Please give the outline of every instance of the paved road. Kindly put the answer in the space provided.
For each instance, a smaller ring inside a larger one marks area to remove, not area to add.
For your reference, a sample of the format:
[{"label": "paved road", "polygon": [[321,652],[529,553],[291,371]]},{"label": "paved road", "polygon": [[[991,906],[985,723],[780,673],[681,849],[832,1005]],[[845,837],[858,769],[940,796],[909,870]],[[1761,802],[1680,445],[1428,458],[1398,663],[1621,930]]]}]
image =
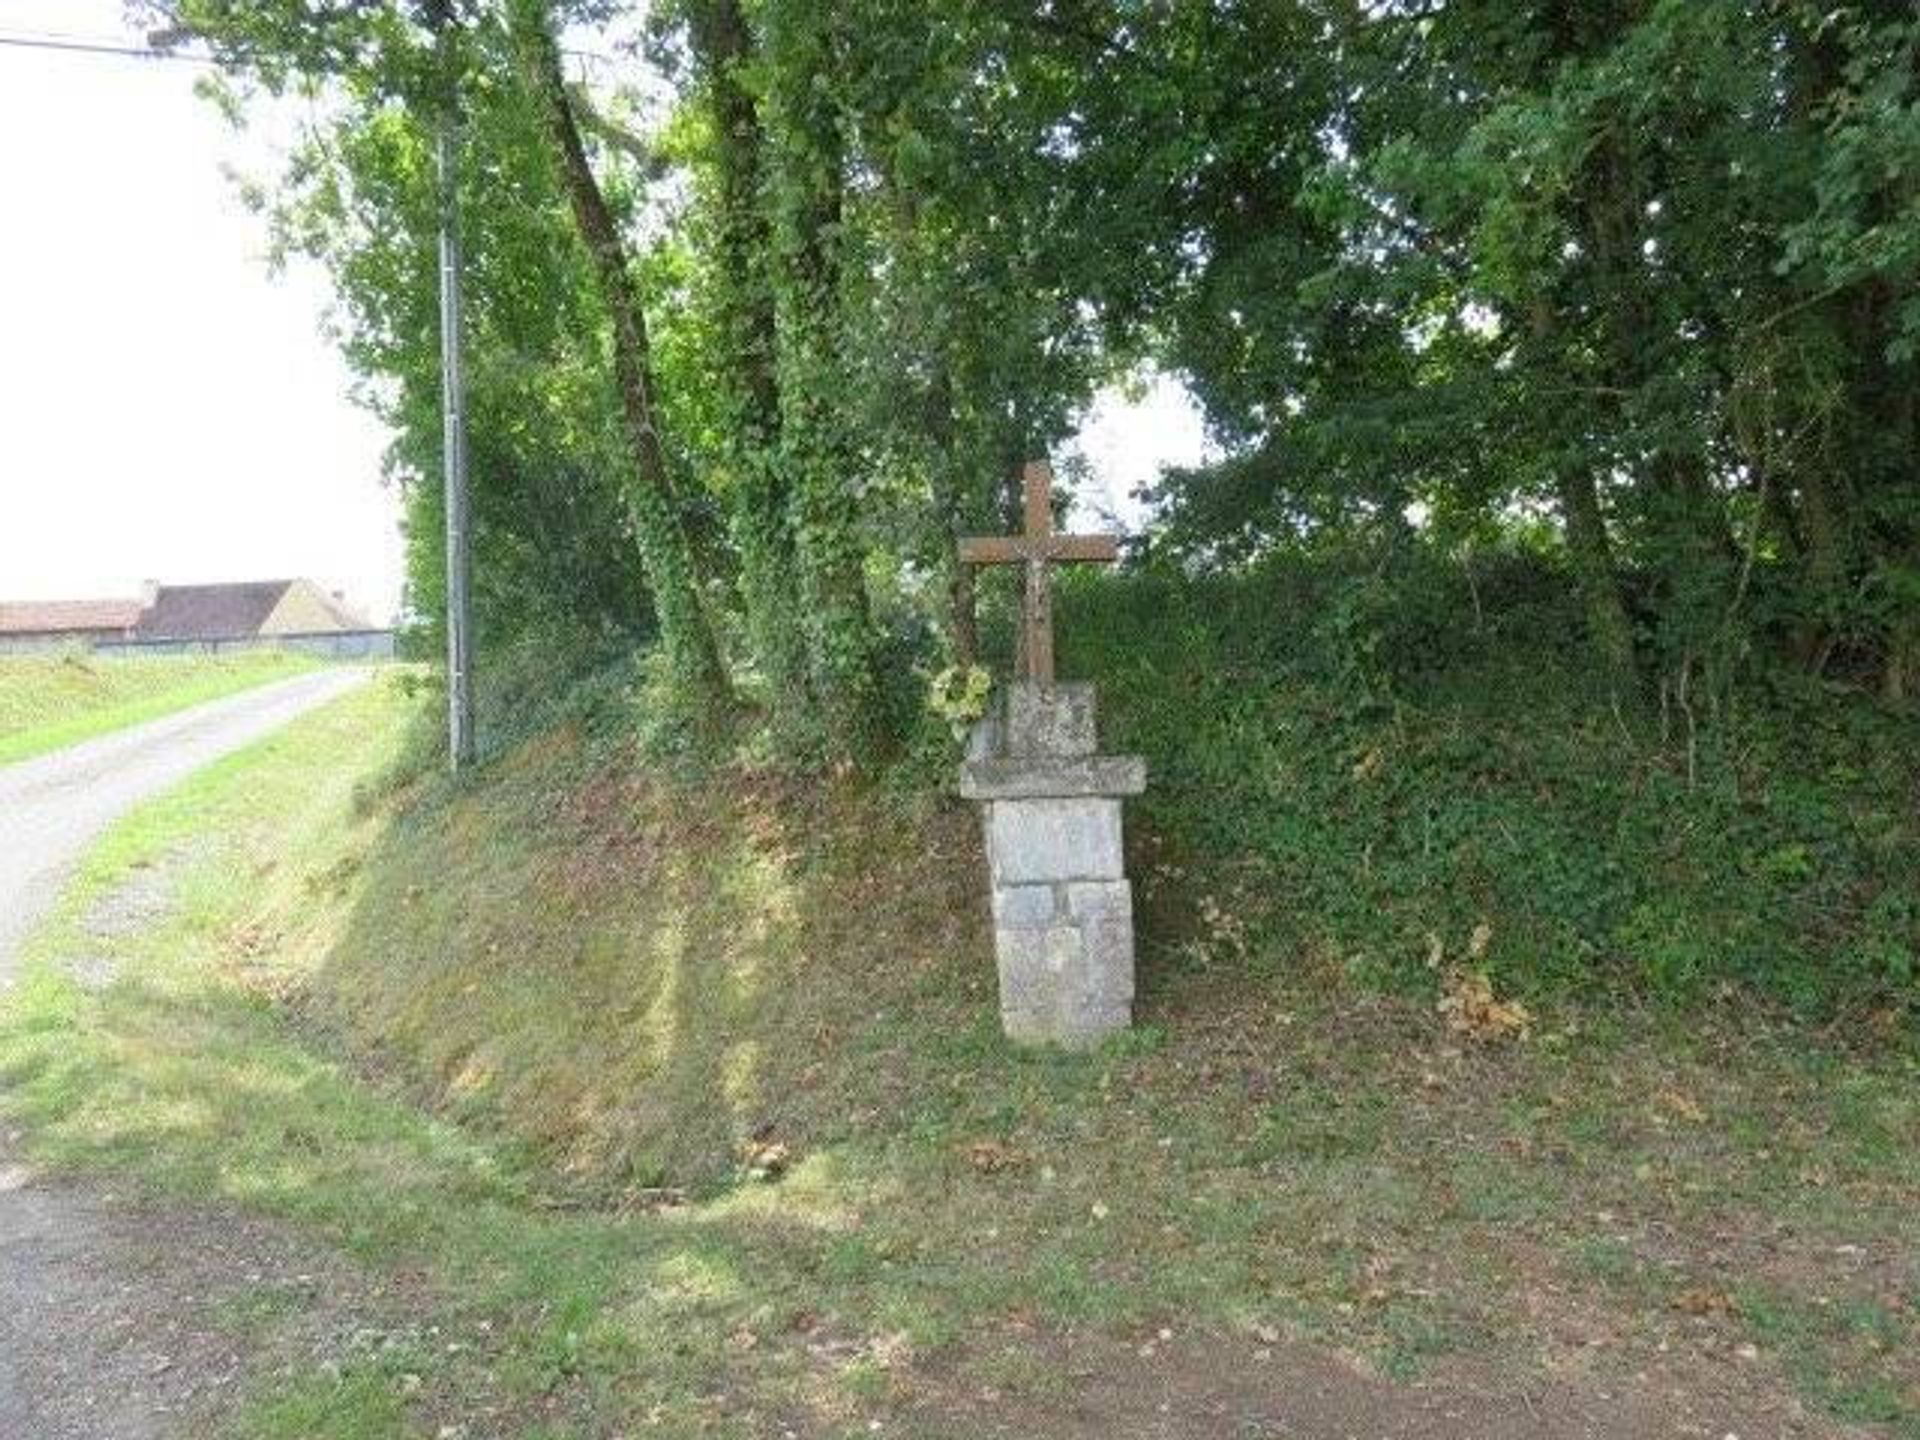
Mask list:
[{"label": "paved road", "polygon": [[50,908],[79,854],[109,823],[138,802],[162,791],[202,766],[270,732],[302,713],[353,688],[368,676],[365,669],[327,669],[268,685],[0,769],[0,989],[10,983],[19,945]]},{"label": "paved road", "polygon": [[[49,1181],[19,1164],[17,1137],[0,1128],[0,1438],[12,1440],[154,1440],[175,1430],[183,1413],[232,1378],[238,1365],[232,1339],[193,1321],[184,1297],[204,1297],[244,1274],[234,1242],[242,1228],[223,1221],[213,1261],[187,1265],[197,1217],[127,1210],[95,1187]],[[47,913],[84,848],[116,817],[195,771],[363,682],[366,670],[323,670],[266,686],[0,769],[0,993],[10,986],[21,941]]]}]

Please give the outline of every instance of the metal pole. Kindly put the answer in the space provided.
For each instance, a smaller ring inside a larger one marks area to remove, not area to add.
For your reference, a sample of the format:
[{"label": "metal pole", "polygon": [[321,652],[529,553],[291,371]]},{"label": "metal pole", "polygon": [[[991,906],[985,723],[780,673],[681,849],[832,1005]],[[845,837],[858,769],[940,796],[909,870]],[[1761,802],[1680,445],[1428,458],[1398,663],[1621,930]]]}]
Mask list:
[{"label": "metal pole", "polygon": [[[444,504],[446,531],[446,613],[450,759],[455,772],[471,765],[476,757],[472,684],[470,577],[470,526],[466,457],[465,399],[461,359],[461,263],[457,200],[457,124],[451,63],[447,66],[448,96],[441,112],[437,140],[437,176],[439,195],[439,286],[443,421]],[[444,58],[451,58],[451,25],[443,25],[440,38]]]}]

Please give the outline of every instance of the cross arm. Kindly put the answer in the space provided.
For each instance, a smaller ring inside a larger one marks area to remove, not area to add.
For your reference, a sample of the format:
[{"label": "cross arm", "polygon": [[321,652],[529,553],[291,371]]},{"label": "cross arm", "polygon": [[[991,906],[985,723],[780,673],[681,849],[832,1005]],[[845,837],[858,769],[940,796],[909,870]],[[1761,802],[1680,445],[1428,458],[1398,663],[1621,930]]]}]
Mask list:
[{"label": "cross arm", "polygon": [[1026,542],[1018,537],[982,537],[978,538],[964,538],[959,541],[959,558],[963,563],[976,565],[1018,563],[1027,559]]},{"label": "cross arm", "polygon": [[1052,537],[1043,543],[1045,558],[1065,562],[1111,563],[1117,561],[1119,553],[1118,543],[1114,537],[1106,535],[1064,535]]},{"label": "cross arm", "polygon": [[1064,562],[1110,563],[1118,559],[1118,545],[1114,537],[1056,535],[1037,539],[1022,536],[965,538],[959,541],[959,559],[966,564],[1008,564],[1039,560]]}]

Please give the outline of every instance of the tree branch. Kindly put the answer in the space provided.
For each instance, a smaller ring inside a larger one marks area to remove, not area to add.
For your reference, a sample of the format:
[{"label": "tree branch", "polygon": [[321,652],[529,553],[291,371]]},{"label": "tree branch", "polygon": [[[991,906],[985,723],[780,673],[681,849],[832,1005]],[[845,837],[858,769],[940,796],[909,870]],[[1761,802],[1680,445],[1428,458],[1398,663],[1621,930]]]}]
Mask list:
[{"label": "tree branch", "polygon": [[605,144],[625,155],[639,166],[644,178],[655,181],[665,173],[668,164],[645,138],[610,117],[595,104],[585,84],[570,81],[564,88],[580,128]]}]

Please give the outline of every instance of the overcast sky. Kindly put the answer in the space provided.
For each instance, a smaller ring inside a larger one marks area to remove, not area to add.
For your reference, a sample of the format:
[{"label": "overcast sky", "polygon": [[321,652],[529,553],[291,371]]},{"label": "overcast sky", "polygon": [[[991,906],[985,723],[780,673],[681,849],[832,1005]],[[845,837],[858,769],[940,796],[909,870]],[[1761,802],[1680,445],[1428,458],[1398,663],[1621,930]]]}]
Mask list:
[{"label": "overcast sky", "polygon": [[[0,599],[132,594],[144,578],[175,582],[307,576],[343,590],[378,622],[391,618],[401,590],[396,496],[380,482],[383,430],[346,398],[348,374],[319,329],[327,298],[323,278],[309,270],[273,277],[265,267],[262,223],[239,206],[221,162],[261,169],[266,142],[236,138],[192,89],[197,68],[189,64],[0,47],[0,469]],[[1079,441],[1097,473],[1099,507],[1132,517],[1124,498],[1164,462],[1191,462],[1203,447],[1199,421],[1178,386],[1160,381],[1138,405],[1110,400],[1097,407]],[[0,36],[34,34],[131,39],[116,0],[0,0]]]},{"label": "overcast sky", "polygon": [[[0,47],[0,366],[0,599],[132,593],[144,577],[179,582],[308,575],[347,594],[379,621],[390,617],[400,588],[395,496],[380,483],[381,428],[346,400],[347,373],[318,329],[325,288],[313,273],[271,278],[262,262],[263,228],[238,205],[220,161],[250,158],[192,88],[196,67],[184,64]],[[118,0],[0,0],[0,36],[25,32],[125,37]]]}]

